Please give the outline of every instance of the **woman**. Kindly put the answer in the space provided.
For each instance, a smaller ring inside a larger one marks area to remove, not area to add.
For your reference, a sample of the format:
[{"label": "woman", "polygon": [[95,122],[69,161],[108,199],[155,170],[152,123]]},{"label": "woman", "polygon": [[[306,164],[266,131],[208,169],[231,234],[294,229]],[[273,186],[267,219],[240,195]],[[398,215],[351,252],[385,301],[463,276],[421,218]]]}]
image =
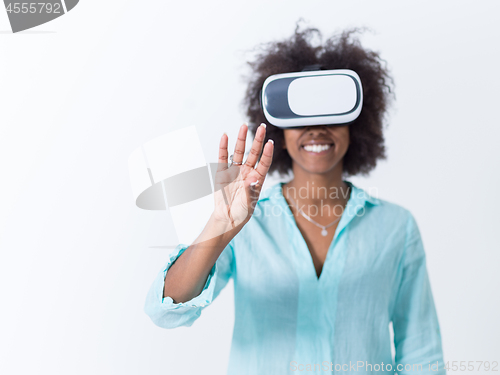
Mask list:
[{"label": "woman", "polygon": [[[377,53],[363,49],[351,31],[332,37],[321,46],[313,47],[309,41],[319,31],[308,29],[294,34],[289,40],[269,44],[252,64],[253,74],[246,95],[250,129],[255,137],[248,158],[244,160],[247,125],[240,128],[231,163],[228,167],[227,134],[220,141],[219,166],[216,176],[215,210],[204,230],[192,245],[180,244],[154,282],[147,297],[145,311],[158,326],[168,328],[191,325],[217,296],[231,277],[234,281],[235,301],[235,322],[228,374],[286,374],[298,371],[329,371],[367,373],[391,372],[444,374],[440,330],[426,268],[425,254],[416,221],[408,210],[395,204],[371,196],[344,178],[350,175],[367,174],[385,154],[382,125],[389,98],[391,80]],[[359,74],[363,87],[363,108],[359,117],[350,125],[310,126],[284,129],[262,124],[265,120],[259,101],[260,89],[266,77],[279,73],[302,71],[312,65],[324,69],[351,69]],[[293,173],[293,177],[288,183],[279,183],[261,192],[266,175],[271,172]],[[391,355],[390,325],[394,331],[395,359]]]}]

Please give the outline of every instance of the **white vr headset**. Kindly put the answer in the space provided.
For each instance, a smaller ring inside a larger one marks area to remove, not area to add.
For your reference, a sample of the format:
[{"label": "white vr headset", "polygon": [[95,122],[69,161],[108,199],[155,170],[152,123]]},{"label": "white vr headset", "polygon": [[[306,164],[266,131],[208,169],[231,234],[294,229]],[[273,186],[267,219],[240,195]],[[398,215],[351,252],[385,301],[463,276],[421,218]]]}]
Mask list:
[{"label": "white vr headset", "polygon": [[261,103],[264,114],[269,123],[280,128],[285,128],[314,125],[337,125],[350,123],[358,117],[362,108],[363,98],[361,80],[355,71],[344,69],[336,70],[321,70],[297,72],[272,75],[265,80],[261,93]]}]

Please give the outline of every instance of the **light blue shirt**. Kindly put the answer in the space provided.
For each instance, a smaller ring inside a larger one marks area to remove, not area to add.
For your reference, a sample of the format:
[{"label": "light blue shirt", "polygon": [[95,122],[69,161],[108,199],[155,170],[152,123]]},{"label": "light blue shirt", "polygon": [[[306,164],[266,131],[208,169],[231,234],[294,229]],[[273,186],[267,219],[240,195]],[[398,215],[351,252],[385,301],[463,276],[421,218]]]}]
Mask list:
[{"label": "light blue shirt", "polygon": [[[164,279],[170,265],[189,245],[179,244],[155,280],[147,296],[145,310],[155,324],[166,329],[192,325],[204,308],[211,304],[230,279],[234,279],[235,319],[228,371],[231,375],[262,375],[310,373],[336,373],[375,374],[396,372],[400,374],[445,374],[440,330],[426,266],[426,258],[418,226],[412,214],[401,206],[371,196],[364,190],[345,180],[351,187],[351,194],[328,251],[322,271],[318,280],[310,252],[282,192],[282,183],[278,183],[262,192],[253,216],[222,252],[214,266],[200,295],[184,303],[174,303],[171,297],[163,298]],[[390,321],[394,331],[395,359],[391,356]]]}]

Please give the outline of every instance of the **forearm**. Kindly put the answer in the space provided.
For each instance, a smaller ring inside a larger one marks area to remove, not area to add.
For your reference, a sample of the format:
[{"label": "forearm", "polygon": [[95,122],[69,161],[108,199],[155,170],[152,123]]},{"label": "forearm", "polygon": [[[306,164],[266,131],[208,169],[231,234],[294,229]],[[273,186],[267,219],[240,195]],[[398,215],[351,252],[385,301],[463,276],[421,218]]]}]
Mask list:
[{"label": "forearm", "polygon": [[238,227],[228,230],[223,223],[218,222],[211,217],[204,229],[192,245],[187,248],[171,266],[166,274],[164,286],[163,297],[169,296],[177,303],[188,301],[200,294],[203,289],[209,274],[215,263],[222,252],[233,238],[241,229],[245,223],[240,224]]}]

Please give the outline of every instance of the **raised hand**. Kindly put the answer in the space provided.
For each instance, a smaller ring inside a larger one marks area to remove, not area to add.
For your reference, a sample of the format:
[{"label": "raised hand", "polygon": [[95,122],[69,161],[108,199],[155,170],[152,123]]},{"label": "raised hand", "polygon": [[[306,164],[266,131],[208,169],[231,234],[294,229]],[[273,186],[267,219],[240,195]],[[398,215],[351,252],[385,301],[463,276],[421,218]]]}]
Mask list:
[{"label": "raised hand", "polygon": [[[215,206],[213,215],[214,219],[223,224],[229,230],[247,222],[253,213],[265,179],[271,165],[274,148],[274,143],[271,139],[264,145],[266,128],[265,124],[261,124],[258,128],[247,160],[243,164],[243,159],[245,152],[245,145],[248,129],[247,125],[241,125],[232,159],[234,164],[228,166],[228,138],[225,133],[220,139],[218,167],[215,177]],[[264,147],[262,154],[257,166],[255,166],[262,149]]]}]

